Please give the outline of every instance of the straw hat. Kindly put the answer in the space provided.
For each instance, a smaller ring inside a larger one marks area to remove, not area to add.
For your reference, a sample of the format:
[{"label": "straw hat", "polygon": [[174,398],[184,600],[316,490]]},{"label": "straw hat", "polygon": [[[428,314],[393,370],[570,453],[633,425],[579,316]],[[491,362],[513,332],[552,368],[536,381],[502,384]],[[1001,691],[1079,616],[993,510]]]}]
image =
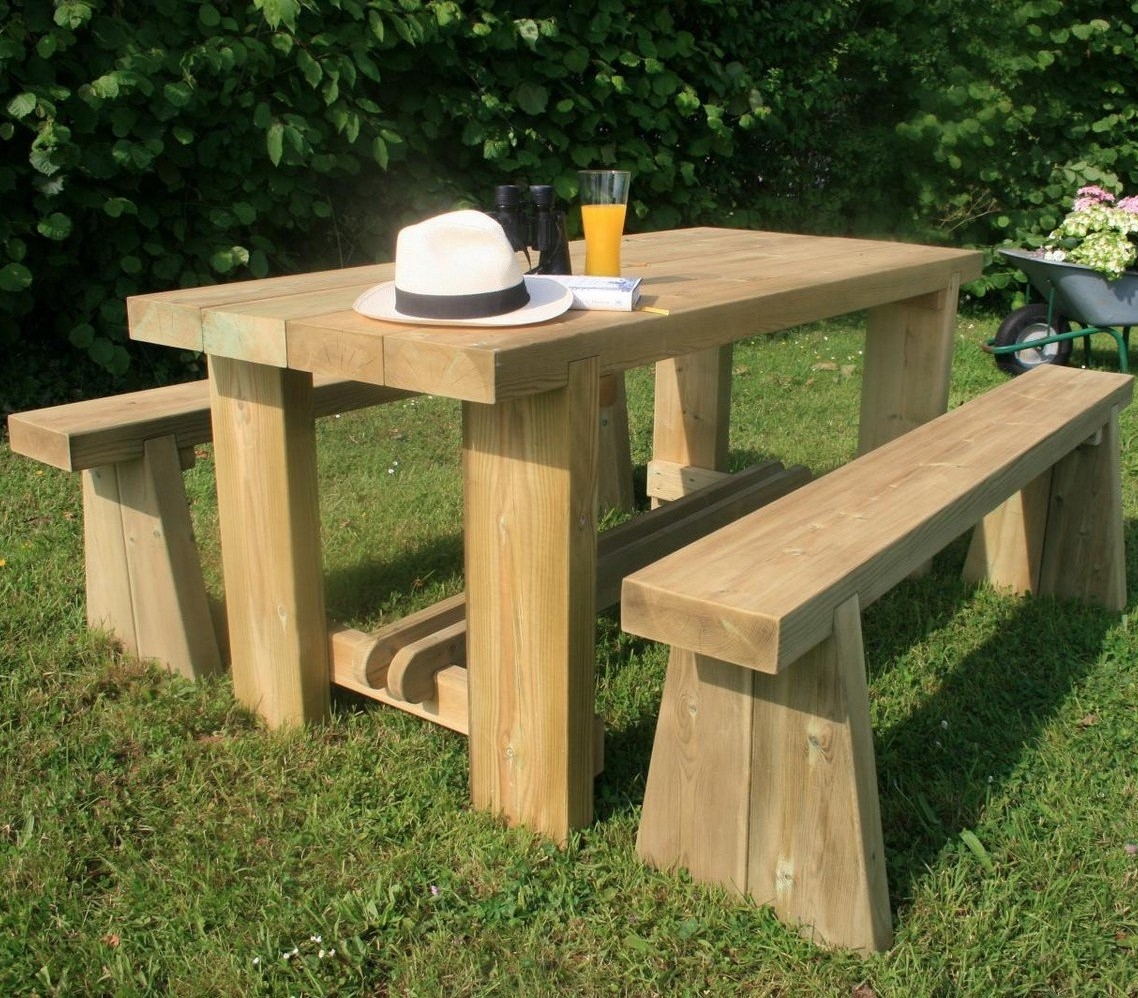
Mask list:
[{"label": "straw hat", "polygon": [[496,220],[478,211],[464,210],[442,214],[401,230],[396,241],[395,279],[368,290],[355,301],[354,309],[365,316],[397,322],[430,325],[514,326],[543,322],[564,313],[572,302],[572,292],[551,278],[523,275],[505,232]]}]

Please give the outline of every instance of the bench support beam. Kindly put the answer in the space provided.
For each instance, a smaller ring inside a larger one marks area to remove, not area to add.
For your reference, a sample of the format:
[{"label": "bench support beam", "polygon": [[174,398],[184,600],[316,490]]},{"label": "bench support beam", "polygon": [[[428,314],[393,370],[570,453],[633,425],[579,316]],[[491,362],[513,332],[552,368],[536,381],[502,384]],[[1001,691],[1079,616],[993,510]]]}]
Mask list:
[{"label": "bench support beam", "polygon": [[818,943],[867,951],[883,950],[892,944],[892,931],[858,601],[855,595],[836,611],[833,634],[784,672],[771,676],[673,647],[647,783],[637,847],[642,859],[659,868],[686,867],[694,879],[726,886],[771,907],[784,920],[797,924]]},{"label": "bench support beam", "polygon": [[221,672],[222,662],[192,529],[176,437],[169,435],[144,442],[144,456],[82,471],[88,623],[111,631],[132,654],[161,661],[171,670],[192,679]]},{"label": "bench support beam", "polygon": [[1121,480],[1119,415],[1116,409],[1101,431],[992,512],[976,528],[963,572],[968,581],[988,580],[993,586],[1019,592],[1051,595],[1066,599],[1081,599],[1120,613],[1126,606],[1126,591]]}]

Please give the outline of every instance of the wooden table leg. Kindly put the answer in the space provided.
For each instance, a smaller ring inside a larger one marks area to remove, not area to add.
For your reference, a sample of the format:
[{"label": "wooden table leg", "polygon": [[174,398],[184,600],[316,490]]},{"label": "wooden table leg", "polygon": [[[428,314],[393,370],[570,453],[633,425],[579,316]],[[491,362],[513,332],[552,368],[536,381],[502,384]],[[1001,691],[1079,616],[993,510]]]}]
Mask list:
[{"label": "wooden table leg", "polygon": [[865,453],[946,411],[947,406],[959,285],[959,277],[950,286],[937,293],[874,308],[869,311],[859,437],[859,453]]},{"label": "wooden table leg", "polygon": [[256,710],[273,727],[321,720],[329,711],[330,678],[319,522],[311,374],[214,357],[210,359],[211,399],[220,526],[235,696]]},{"label": "wooden table leg", "polygon": [[593,359],[572,364],[566,388],[491,404],[464,404],[464,483],[471,787],[473,804],[564,843],[570,830],[592,822],[596,537],[595,502],[599,366]]},{"label": "wooden table leg", "polygon": [[625,374],[621,372],[601,378],[599,409],[598,508],[601,513],[611,509],[631,513],[635,506]]},{"label": "wooden table leg", "polygon": [[[649,470],[649,494],[655,507],[661,499],[672,499],[684,494],[684,482],[690,479],[693,489],[707,483],[699,471],[707,469],[720,472],[726,470],[728,456],[732,345],[700,351],[657,363],[656,369],[653,437],[653,460]],[[666,487],[654,483],[657,477],[671,479]],[[685,469],[693,469],[695,474],[685,474]]]}]

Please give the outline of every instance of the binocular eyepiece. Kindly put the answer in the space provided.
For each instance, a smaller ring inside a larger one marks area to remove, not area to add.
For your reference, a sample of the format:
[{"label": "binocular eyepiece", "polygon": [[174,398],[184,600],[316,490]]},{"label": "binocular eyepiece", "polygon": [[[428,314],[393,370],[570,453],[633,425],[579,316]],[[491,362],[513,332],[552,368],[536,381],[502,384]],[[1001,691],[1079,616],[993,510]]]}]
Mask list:
[{"label": "binocular eyepiece", "polygon": [[528,189],[528,202],[518,185],[505,184],[495,187],[495,208],[490,214],[501,224],[514,250],[525,252],[528,261],[531,248],[539,254],[538,263],[528,272],[532,274],[571,274],[564,213],[555,209],[553,187],[549,185],[531,185]]}]

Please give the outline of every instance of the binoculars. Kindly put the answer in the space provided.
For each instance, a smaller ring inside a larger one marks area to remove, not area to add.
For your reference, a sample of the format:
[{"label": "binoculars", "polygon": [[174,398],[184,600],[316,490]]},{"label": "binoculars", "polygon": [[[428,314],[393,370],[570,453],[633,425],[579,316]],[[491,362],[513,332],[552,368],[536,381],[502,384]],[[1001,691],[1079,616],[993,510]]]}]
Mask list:
[{"label": "binoculars", "polygon": [[538,252],[538,263],[527,273],[534,274],[570,274],[571,270],[564,212],[554,209],[554,189],[549,185],[532,185],[528,188],[529,198],[527,203],[518,185],[506,184],[495,187],[495,209],[489,214],[501,224],[514,250],[524,252],[531,265],[530,250]]}]

